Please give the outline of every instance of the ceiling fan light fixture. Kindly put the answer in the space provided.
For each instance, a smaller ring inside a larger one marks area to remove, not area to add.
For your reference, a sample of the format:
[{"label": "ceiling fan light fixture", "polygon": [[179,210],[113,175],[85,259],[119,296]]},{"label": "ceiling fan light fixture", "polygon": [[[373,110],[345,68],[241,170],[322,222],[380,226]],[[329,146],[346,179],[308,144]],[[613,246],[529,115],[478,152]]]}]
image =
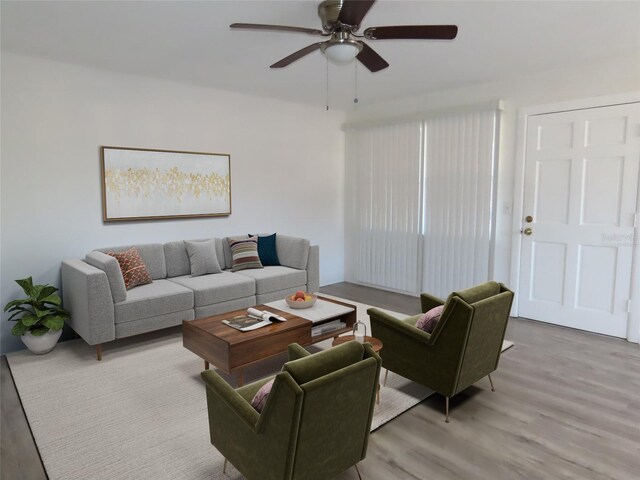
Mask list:
[{"label": "ceiling fan light fixture", "polygon": [[344,40],[340,41],[330,41],[325,43],[321,48],[324,54],[333,62],[340,65],[344,65],[352,62],[360,52],[362,50],[362,46],[360,43],[353,40]]}]

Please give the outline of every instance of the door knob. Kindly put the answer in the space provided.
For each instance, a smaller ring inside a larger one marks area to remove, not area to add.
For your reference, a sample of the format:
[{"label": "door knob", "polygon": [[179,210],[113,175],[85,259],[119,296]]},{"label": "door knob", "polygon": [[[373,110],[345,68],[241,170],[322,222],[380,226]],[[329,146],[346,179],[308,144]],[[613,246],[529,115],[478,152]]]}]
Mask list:
[{"label": "door knob", "polygon": [[533,231],[532,229],[527,227],[522,232],[523,234],[528,236],[531,235],[532,235]]}]

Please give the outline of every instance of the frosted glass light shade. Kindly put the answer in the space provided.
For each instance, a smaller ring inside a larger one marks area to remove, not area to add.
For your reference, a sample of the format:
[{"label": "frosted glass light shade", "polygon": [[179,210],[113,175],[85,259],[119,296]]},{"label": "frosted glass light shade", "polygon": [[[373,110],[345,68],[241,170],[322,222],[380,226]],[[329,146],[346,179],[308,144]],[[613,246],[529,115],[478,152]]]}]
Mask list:
[{"label": "frosted glass light shade", "polygon": [[349,63],[355,59],[359,52],[359,49],[355,45],[347,43],[340,43],[327,46],[327,47],[324,51],[325,55],[332,61],[338,64],[345,64]]}]

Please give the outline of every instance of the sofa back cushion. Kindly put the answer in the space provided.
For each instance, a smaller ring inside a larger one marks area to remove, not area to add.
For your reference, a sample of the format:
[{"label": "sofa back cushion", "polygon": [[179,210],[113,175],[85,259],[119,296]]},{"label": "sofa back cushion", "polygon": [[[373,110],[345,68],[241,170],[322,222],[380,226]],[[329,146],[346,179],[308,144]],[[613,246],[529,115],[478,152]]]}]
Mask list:
[{"label": "sofa back cushion", "polygon": [[[189,256],[185,244],[183,240],[169,242],[164,244],[164,253],[166,260],[167,277],[171,278],[191,274],[191,270]],[[222,243],[222,239],[215,238],[215,246],[217,258],[221,269],[225,270],[225,258]],[[189,241],[203,241],[209,239],[197,239]]]},{"label": "sofa back cushion", "polygon": [[[165,257],[163,245],[159,244],[140,244],[135,246],[147,269],[153,280],[162,279],[167,277],[167,273]],[[97,251],[105,253],[110,252],[118,252],[130,249],[133,245],[128,245],[126,246],[121,246],[95,249]]]},{"label": "sofa back cushion", "polygon": [[[276,249],[278,258],[280,265],[297,269],[306,270],[308,262],[310,241],[306,239],[278,234],[276,236]],[[227,237],[223,241],[224,253],[226,268],[232,268],[233,262],[231,251]]]},{"label": "sofa back cushion", "polygon": [[306,239],[283,235],[278,234],[276,237],[276,248],[279,261],[281,265],[297,269],[303,270],[307,268],[310,242]]}]

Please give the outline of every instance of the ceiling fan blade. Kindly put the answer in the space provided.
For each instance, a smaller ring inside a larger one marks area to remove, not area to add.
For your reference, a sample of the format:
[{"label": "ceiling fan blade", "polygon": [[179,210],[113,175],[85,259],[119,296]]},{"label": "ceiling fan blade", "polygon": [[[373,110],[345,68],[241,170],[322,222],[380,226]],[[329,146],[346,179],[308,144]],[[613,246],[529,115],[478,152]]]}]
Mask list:
[{"label": "ceiling fan blade", "polygon": [[272,25],[262,24],[238,23],[234,23],[230,25],[230,28],[239,29],[261,30],[280,31],[311,34],[314,35],[323,35],[323,32],[321,30],[309,28],[289,26]]},{"label": "ceiling fan blade", "polygon": [[344,24],[355,26],[359,25],[371,7],[375,2],[375,0],[344,0],[338,17],[338,21]]},{"label": "ceiling fan blade", "polygon": [[284,58],[270,66],[270,68],[282,68],[287,66],[297,60],[314,51],[319,49],[321,45],[326,42],[319,42],[310,45]]},{"label": "ceiling fan blade", "polygon": [[362,41],[363,47],[362,51],[358,54],[356,58],[366,67],[372,72],[376,72],[386,68],[390,65],[383,58],[370,47]]},{"label": "ceiling fan blade", "polygon": [[458,27],[455,25],[405,25],[403,26],[389,26],[373,27],[367,28],[364,32],[364,37],[373,40],[396,39],[434,39],[451,40],[457,37]]}]

